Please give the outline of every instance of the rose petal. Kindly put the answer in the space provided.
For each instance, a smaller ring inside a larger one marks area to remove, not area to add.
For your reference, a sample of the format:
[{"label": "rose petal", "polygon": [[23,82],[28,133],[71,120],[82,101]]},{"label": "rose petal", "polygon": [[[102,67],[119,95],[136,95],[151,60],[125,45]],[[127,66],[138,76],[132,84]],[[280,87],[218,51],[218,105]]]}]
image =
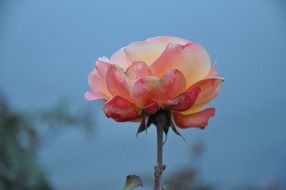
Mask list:
[{"label": "rose petal", "polygon": [[181,71],[185,77],[188,86],[195,82],[204,78],[208,73],[210,69],[210,59],[208,54],[206,50],[201,46],[197,44],[191,43],[184,45],[172,44],[171,42],[161,55],[150,67],[151,70],[154,75],[159,77],[164,74],[167,70],[172,69],[177,69]]},{"label": "rose petal", "polygon": [[86,92],[84,95],[87,101],[88,100],[93,100],[102,99],[102,95],[100,94],[98,94],[94,92]]},{"label": "rose petal", "polygon": [[201,109],[215,98],[218,94],[220,89],[220,84],[225,80],[222,78],[217,77],[215,78],[209,78],[201,80],[197,82],[187,89],[187,91],[191,92],[194,88],[199,87],[201,90],[201,92],[197,98],[197,99],[194,105],[188,110],[181,113],[185,115],[187,115],[196,112]]},{"label": "rose petal", "polygon": [[151,43],[143,41],[140,41],[129,44],[125,49],[125,53],[127,57],[131,62],[138,61],[142,61],[146,63],[147,65],[151,65],[161,54],[164,50],[166,48],[164,44],[159,42],[157,43]]},{"label": "rose petal", "polygon": [[149,104],[145,106],[144,106],[143,110],[148,114],[151,115],[155,114],[160,108],[160,106],[155,102],[153,102]]},{"label": "rose petal", "polygon": [[186,82],[184,77],[182,73],[178,70],[170,70],[164,74],[160,80],[156,77],[150,76],[142,78],[136,81],[133,86],[132,86],[130,91],[131,95],[139,104],[140,105],[145,105],[150,103],[153,101],[157,102],[158,104],[162,104],[164,103],[168,100],[175,97],[180,93],[185,90],[186,86]]},{"label": "rose petal", "polygon": [[149,68],[145,63],[141,61],[136,61],[138,62],[133,62],[133,64],[129,66],[125,72],[129,80],[129,84],[132,85],[133,85],[134,82],[141,78],[152,75],[152,74]]},{"label": "rose petal", "polygon": [[184,115],[180,113],[177,112],[173,113],[174,119],[176,124],[181,128],[199,128],[203,129],[208,123],[209,119],[215,115],[215,108],[209,108],[202,111],[188,115]]},{"label": "rose petal", "polygon": [[115,65],[111,65],[107,72],[106,77],[106,81],[107,87],[110,92],[113,96],[120,96],[130,101],[131,100],[132,100],[129,94],[129,90],[128,79],[127,77],[121,68]]},{"label": "rose petal", "polygon": [[225,80],[222,78],[217,77],[215,78],[209,78],[201,80],[197,82],[187,89],[187,91],[191,91],[195,88],[198,87],[201,89],[201,93],[199,95],[195,104],[195,106],[209,103],[212,100],[216,97],[219,91],[220,87],[220,84]]},{"label": "rose petal", "polygon": [[87,100],[101,99],[105,99],[106,100],[112,97],[106,85],[106,81],[105,79],[107,71],[111,65],[107,62],[103,61],[103,59],[99,59],[96,63],[95,68],[89,75],[88,80],[88,82],[91,88],[92,92],[87,92],[85,96]]},{"label": "rose petal", "polygon": [[127,46],[120,49],[111,56],[110,60],[111,64],[115,64],[121,67],[124,71],[135,61],[143,61],[148,65],[150,65],[159,57],[166,47],[168,43],[175,43],[179,44],[184,45],[190,41],[182,39],[177,37],[167,36],[161,36],[157,37],[149,38],[144,41],[140,41],[132,43]]},{"label": "rose petal", "polygon": [[205,78],[212,78],[217,76],[218,74],[218,72],[216,68],[216,64],[212,64],[211,67],[210,71],[209,72]]},{"label": "rose petal", "polygon": [[149,77],[145,77],[138,80],[131,86],[130,91],[131,96],[136,102],[139,106],[143,106],[153,102],[153,98],[156,90],[158,87],[160,83],[160,79],[156,77],[152,76],[147,76]]},{"label": "rose petal", "polygon": [[185,78],[182,73],[182,72],[176,69],[171,69],[173,70],[168,70],[162,77],[160,80],[160,85],[158,89],[157,88],[156,98],[157,102],[165,102],[170,99],[175,97],[180,93],[184,91],[186,87],[186,82]]},{"label": "rose petal", "polygon": [[110,63],[110,61],[107,57],[103,56],[104,57],[99,57],[98,60],[103,62]]},{"label": "rose petal", "polygon": [[114,64],[120,67],[125,71],[132,63],[128,58],[126,55],[125,50],[126,52],[125,48],[122,48],[120,49],[113,54],[110,59],[111,64]]},{"label": "rose petal", "polygon": [[130,121],[136,119],[138,119],[141,115],[141,113],[135,105],[131,103],[127,100],[119,96],[115,96],[105,104],[103,109],[105,114],[108,118],[112,118],[116,121],[122,122],[126,121]]},{"label": "rose petal", "polygon": [[173,99],[167,101],[166,107],[167,105],[171,110],[176,111],[184,111],[192,107],[194,104],[198,96],[201,91],[202,90],[198,87],[194,87],[191,92],[186,92],[182,93]]},{"label": "rose petal", "polygon": [[181,38],[170,36],[159,36],[155,37],[152,37],[145,40],[146,42],[150,42],[155,43],[153,42],[159,43],[157,42],[163,43],[166,48],[169,43],[174,43],[182,45],[184,45],[188,43],[191,43],[189,42],[191,41],[187,40]]}]

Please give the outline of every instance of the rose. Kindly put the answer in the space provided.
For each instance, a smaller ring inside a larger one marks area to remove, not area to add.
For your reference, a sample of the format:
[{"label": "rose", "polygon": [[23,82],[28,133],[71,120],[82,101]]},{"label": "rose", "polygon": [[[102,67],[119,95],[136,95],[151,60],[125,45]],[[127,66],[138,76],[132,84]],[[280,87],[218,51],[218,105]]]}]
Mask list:
[{"label": "rose", "polygon": [[132,43],[122,48],[113,54],[110,59],[104,57],[97,59],[94,70],[89,74],[88,81],[92,91],[85,93],[86,100],[104,99],[105,103],[103,109],[107,117],[110,117],[119,122],[132,121],[140,121],[145,115],[152,115],[161,110],[168,110],[177,126],[181,128],[189,128],[194,127],[203,128],[207,125],[209,118],[213,116],[215,112],[215,108],[202,109],[219,94],[219,86],[224,80],[217,76],[217,72],[215,65],[211,65],[210,57],[205,49],[200,45],[187,40],[175,37],[165,36],[160,36]]}]

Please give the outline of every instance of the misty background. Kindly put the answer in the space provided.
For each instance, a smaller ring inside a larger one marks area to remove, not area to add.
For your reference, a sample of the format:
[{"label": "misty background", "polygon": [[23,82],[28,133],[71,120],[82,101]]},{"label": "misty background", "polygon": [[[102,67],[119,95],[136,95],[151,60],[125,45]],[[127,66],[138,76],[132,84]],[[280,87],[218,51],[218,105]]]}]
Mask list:
[{"label": "misty background", "polygon": [[[47,174],[48,180],[55,189],[122,189],[126,175],[135,173],[141,176],[152,176],[155,162],[155,129],[150,129],[147,134],[142,133],[136,138],[137,123],[117,123],[105,117],[101,110],[102,102],[98,101],[88,102],[84,99],[83,93],[88,90],[87,77],[93,68],[98,56],[111,56],[113,52],[131,42],[145,39],[149,37],[161,35],[173,35],[202,44],[209,52],[213,62],[217,62],[219,74],[226,79],[218,97],[211,105],[217,108],[216,116],[212,118],[205,130],[192,129],[180,131],[189,142],[188,144],[171,132],[164,148],[164,161],[167,166],[164,174],[165,178],[176,170],[187,168],[190,162],[189,145],[196,141],[202,141],[206,148],[203,158],[199,161],[201,179],[221,190],[235,189],[243,184],[249,184],[263,188],[270,183],[277,183],[280,189],[286,189],[286,106],[285,72],[286,68],[286,3],[282,0],[242,0],[238,1],[212,0],[151,1],[127,0],[118,1],[106,0],[86,0],[82,1],[70,0],[31,0],[27,1],[7,0],[0,0],[0,91],[9,101],[14,109],[21,111],[47,108],[62,98],[67,99],[74,106],[88,106],[95,118],[94,129],[86,133],[78,129],[71,129],[59,134],[47,133],[52,140],[40,148],[37,155],[39,162]],[[40,134],[45,134],[47,129],[43,127]]]}]

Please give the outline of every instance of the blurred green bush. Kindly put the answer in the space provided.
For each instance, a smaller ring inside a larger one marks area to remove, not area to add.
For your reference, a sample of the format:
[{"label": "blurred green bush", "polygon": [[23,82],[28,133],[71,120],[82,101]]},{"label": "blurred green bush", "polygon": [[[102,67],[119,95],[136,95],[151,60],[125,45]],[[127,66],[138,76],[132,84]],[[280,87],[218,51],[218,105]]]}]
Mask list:
[{"label": "blurred green bush", "polygon": [[0,189],[9,190],[48,190],[52,188],[48,181],[44,171],[37,162],[37,151],[43,138],[39,135],[40,127],[45,125],[50,127],[59,126],[58,128],[64,128],[61,126],[80,126],[85,129],[90,129],[93,125],[93,120],[88,111],[81,110],[80,113],[72,112],[67,103],[63,102],[58,103],[51,109],[44,111],[38,111],[35,113],[21,112],[13,110],[6,100],[0,95]]}]

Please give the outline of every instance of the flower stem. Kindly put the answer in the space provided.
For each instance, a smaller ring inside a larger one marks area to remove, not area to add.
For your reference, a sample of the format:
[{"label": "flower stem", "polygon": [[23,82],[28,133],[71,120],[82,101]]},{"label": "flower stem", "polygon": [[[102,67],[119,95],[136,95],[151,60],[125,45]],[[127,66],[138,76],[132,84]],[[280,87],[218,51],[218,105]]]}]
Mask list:
[{"label": "flower stem", "polygon": [[165,168],[165,166],[163,166],[163,128],[162,130],[161,126],[156,126],[157,130],[157,163],[154,169],[155,169],[154,174],[154,190],[161,190],[160,179],[161,181],[161,176]]},{"label": "flower stem", "polygon": [[161,190],[161,183],[160,183],[163,172],[166,167],[167,166],[163,165],[163,137],[164,129],[169,126],[168,125],[169,121],[168,114],[166,111],[160,111],[151,119],[154,124],[155,124],[157,131],[157,161],[156,165],[154,169],[154,186],[153,190]]}]

